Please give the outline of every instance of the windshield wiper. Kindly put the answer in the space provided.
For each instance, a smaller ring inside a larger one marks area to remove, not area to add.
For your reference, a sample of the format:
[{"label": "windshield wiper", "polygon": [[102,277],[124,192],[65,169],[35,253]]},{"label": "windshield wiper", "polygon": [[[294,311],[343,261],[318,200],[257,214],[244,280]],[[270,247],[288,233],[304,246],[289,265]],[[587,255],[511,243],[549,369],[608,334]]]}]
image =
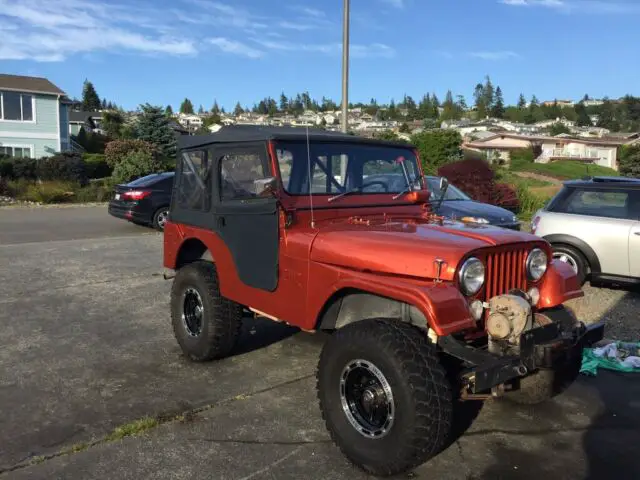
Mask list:
[{"label": "windshield wiper", "polygon": [[406,188],[391,198],[395,200],[399,198],[403,195],[412,191],[416,185],[416,183],[418,187],[420,184],[419,180],[420,181],[423,177],[423,175],[419,175],[412,181],[408,180],[407,176],[405,178],[407,182],[407,184]]},{"label": "windshield wiper", "polygon": [[332,202],[348,195],[355,193],[359,193],[361,192],[360,188],[354,188],[354,189],[343,192],[328,199],[328,202]]}]

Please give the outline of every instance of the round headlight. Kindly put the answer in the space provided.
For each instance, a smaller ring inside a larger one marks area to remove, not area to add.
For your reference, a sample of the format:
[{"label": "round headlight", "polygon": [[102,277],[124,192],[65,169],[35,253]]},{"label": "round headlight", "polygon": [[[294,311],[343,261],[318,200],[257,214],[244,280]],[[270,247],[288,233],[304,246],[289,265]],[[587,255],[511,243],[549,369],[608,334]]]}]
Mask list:
[{"label": "round headlight", "polygon": [[534,248],[529,254],[526,262],[527,274],[530,280],[537,281],[543,276],[546,271],[548,258],[546,253],[542,249]]},{"label": "round headlight", "polygon": [[485,271],[484,264],[478,258],[472,257],[464,262],[459,272],[459,280],[461,288],[466,295],[475,295],[482,287],[485,280]]}]

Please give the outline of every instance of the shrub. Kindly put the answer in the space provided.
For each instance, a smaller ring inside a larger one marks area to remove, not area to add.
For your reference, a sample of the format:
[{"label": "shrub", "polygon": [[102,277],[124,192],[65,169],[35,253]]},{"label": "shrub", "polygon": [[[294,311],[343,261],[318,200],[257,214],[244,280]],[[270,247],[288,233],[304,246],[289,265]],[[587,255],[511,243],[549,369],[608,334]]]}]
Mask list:
[{"label": "shrub", "polygon": [[0,178],[13,178],[14,173],[13,172],[13,160],[8,157],[0,157]]},{"label": "shrub", "polygon": [[30,158],[13,158],[13,177],[17,179],[21,178],[26,179],[35,180],[37,177],[37,160]]},{"label": "shrub", "polygon": [[501,183],[496,183],[491,193],[492,196],[491,203],[516,213],[520,210],[520,204],[516,190],[507,184]]},{"label": "shrub", "polygon": [[634,145],[630,146],[624,146],[620,149],[619,170],[620,174],[627,177],[640,177],[640,145]]},{"label": "shrub", "polygon": [[112,177],[115,182],[120,183],[126,183],[143,176],[153,173],[164,171],[162,163],[156,155],[146,151],[139,150],[130,152],[115,165]]},{"label": "shrub", "polygon": [[111,168],[115,168],[118,163],[125,158],[132,152],[146,152],[153,155],[157,153],[155,148],[151,143],[141,140],[136,140],[129,139],[125,140],[115,140],[108,143],[105,149],[105,159],[107,163]]},{"label": "shrub", "polygon": [[88,178],[93,179],[100,178],[104,178],[108,177],[112,175],[113,169],[106,161],[104,154],[88,154],[86,153],[82,155],[86,165],[87,173]]},{"label": "shrub", "polygon": [[454,130],[434,130],[432,131],[427,131],[416,134],[411,137],[411,143],[415,145],[419,152],[423,168],[426,174],[436,172],[438,168],[447,163],[456,161],[462,159],[462,149],[461,151],[462,138],[458,132]]},{"label": "shrub", "polygon": [[495,173],[486,161],[478,159],[468,159],[452,163],[447,164],[439,168],[438,175],[442,176],[447,178],[449,182],[462,190],[475,200],[486,203],[491,203],[493,199],[492,194],[495,184]]},{"label": "shrub", "polygon": [[531,190],[524,185],[519,185],[517,189],[517,193],[519,204],[519,212],[522,217],[530,217],[538,210],[544,207],[548,199],[539,196],[530,191]]},{"label": "shrub", "polygon": [[20,200],[35,202],[48,204],[51,203],[61,203],[71,201],[74,195],[73,190],[73,184],[67,182],[53,181],[49,181],[38,184],[32,184],[28,185],[25,192],[16,196]]},{"label": "shrub", "polygon": [[71,152],[63,152],[50,157],[45,157],[39,160],[37,164],[37,175],[40,180],[56,180],[67,181],[77,183],[83,186],[87,184],[88,180],[85,163],[80,154]]},{"label": "shrub", "polygon": [[91,182],[88,186],[79,189],[75,191],[74,201],[79,202],[102,202],[107,201],[110,199],[113,188],[109,179],[105,181]]}]

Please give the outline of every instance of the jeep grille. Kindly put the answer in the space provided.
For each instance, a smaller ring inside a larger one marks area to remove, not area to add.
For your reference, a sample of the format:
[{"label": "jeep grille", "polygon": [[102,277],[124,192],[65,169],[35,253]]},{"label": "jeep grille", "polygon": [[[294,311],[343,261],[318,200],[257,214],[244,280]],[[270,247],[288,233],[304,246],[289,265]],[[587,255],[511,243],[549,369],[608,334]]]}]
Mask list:
[{"label": "jeep grille", "polygon": [[520,289],[526,291],[527,283],[525,264],[528,250],[524,249],[515,249],[515,250],[491,253],[486,256],[486,264],[487,272],[486,277],[485,300],[487,301],[497,295],[501,295],[506,293],[513,289]]}]

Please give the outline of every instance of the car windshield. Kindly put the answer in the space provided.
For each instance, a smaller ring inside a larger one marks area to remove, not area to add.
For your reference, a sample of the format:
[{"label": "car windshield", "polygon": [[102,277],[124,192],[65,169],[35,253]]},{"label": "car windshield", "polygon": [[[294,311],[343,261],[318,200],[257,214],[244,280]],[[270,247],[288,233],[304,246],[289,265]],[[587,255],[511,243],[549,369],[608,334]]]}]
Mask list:
[{"label": "car windshield", "polygon": [[[444,197],[444,201],[454,201],[471,200],[471,198],[463,192],[454,186],[449,184]],[[427,180],[428,187],[431,194],[431,200],[439,200],[442,194],[440,187],[440,177],[428,177]]]},{"label": "car windshield", "polygon": [[396,194],[409,191],[408,182],[417,189],[423,188],[422,182],[413,151],[407,148],[381,145],[369,145],[353,143],[337,143],[322,142],[310,143],[308,152],[306,142],[277,142],[276,149],[280,171],[285,191],[292,195],[330,195],[334,196],[347,193],[357,194]]}]

